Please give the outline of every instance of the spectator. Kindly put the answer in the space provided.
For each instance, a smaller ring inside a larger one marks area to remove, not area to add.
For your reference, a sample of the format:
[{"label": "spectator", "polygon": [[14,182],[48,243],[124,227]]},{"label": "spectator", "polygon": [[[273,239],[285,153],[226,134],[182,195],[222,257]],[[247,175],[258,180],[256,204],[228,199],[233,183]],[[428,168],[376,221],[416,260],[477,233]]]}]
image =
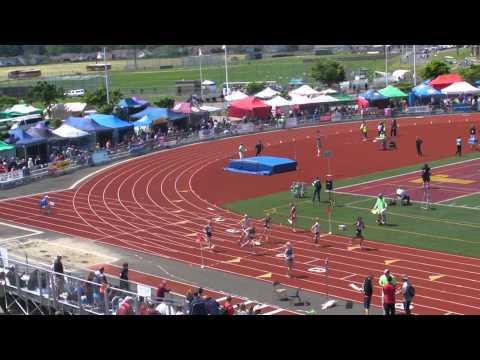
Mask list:
[{"label": "spectator", "polygon": [[415,295],[415,288],[411,285],[409,280],[407,276],[403,276],[403,282],[401,290],[401,292],[404,298],[404,302],[403,302],[406,315],[410,315],[411,313],[410,307],[412,300]]},{"label": "spectator", "polygon": [[220,313],[220,309],[219,311],[220,306],[216,300],[209,296],[208,296],[206,297],[205,298],[205,304],[208,315],[219,315]]},{"label": "spectator", "polygon": [[120,289],[127,290],[125,291],[130,291],[128,275],[128,263],[124,263],[123,266],[122,270],[120,274]]},{"label": "spectator", "polygon": [[94,285],[91,283],[93,282],[95,277],[95,273],[91,271],[87,274],[86,280],[88,281],[84,283],[84,293],[86,298],[86,302],[88,305],[92,305],[94,300],[93,296],[94,290]]},{"label": "spectator", "polygon": [[386,284],[383,288],[383,303],[384,313],[386,316],[390,316],[395,315],[395,286],[394,286],[392,277],[390,275],[386,276],[386,278],[387,283]]},{"label": "spectator", "polygon": [[128,296],[127,296],[120,305],[120,306],[117,312],[117,315],[134,315],[134,311],[133,306],[134,302],[132,297]]},{"label": "spectator", "polygon": [[165,298],[165,294],[170,292],[170,289],[167,288],[166,285],[167,284],[165,280],[163,280],[160,287],[157,290],[156,296],[159,301],[161,301]]},{"label": "spectator", "polygon": [[[6,277],[8,280],[11,286],[17,286],[17,276],[16,269],[14,265],[11,265],[6,275]],[[22,278],[24,274],[24,273],[18,275],[19,283],[20,288],[24,288],[26,285],[25,281]]]},{"label": "spectator", "polygon": [[193,300],[194,299],[193,294],[193,290],[191,289],[189,289],[186,294],[185,299],[185,306],[184,306],[188,315],[189,314],[191,313],[191,303]]},{"label": "spectator", "polygon": [[198,293],[194,294],[194,298],[191,304],[191,315],[206,315],[208,314],[205,301],[200,294],[202,293],[196,292]]},{"label": "spectator", "polygon": [[60,295],[64,293],[64,270],[62,260],[61,262],[62,257],[61,255],[57,255],[56,259],[53,264],[53,270],[56,274],[55,275],[56,296],[59,300],[60,296]]},{"label": "spectator", "polygon": [[369,315],[369,310],[373,293],[372,277],[370,274],[364,281],[362,289],[362,291],[364,295],[364,307],[365,315]]},{"label": "spectator", "polygon": [[228,296],[224,304],[223,303],[223,308],[226,313],[226,315],[234,315],[235,313],[234,306],[233,308],[232,301],[232,297],[230,296]]},{"label": "spectator", "polygon": [[28,168],[31,172],[34,168],[34,164],[32,159],[31,156],[28,160]]},{"label": "spectator", "polygon": [[239,307],[239,311],[238,309],[236,315],[245,315],[249,314],[247,312],[245,303],[241,303]]},{"label": "spectator", "polygon": [[159,315],[174,315],[174,311],[173,307],[165,302],[162,302],[157,306],[156,311],[157,311]]},{"label": "spectator", "polygon": [[175,310],[175,315],[185,315],[185,313],[184,313],[181,305],[176,305]]}]

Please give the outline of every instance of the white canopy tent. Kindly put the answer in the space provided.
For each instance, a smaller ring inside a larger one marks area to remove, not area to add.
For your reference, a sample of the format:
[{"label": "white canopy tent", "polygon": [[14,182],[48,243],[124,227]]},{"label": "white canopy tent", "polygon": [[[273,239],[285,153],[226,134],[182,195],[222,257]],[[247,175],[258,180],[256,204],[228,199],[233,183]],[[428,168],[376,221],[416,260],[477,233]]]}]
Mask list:
[{"label": "white canopy tent", "polygon": [[311,99],[306,96],[297,95],[293,94],[290,94],[291,99],[290,101],[291,105],[301,105],[312,104],[316,102],[312,102],[312,99]]},{"label": "white canopy tent", "polygon": [[312,88],[308,85],[302,85],[302,86],[296,89],[291,91],[289,94],[291,97],[292,93],[294,95],[309,96],[320,95],[320,92],[317,91]]},{"label": "white canopy tent", "polygon": [[289,101],[284,98],[280,96],[277,96],[272,99],[264,102],[273,108],[280,107],[290,106],[292,105],[291,101]]},{"label": "white canopy tent", "polygon": [[203,105],[198,108],[202,111],[206,111],[210,113],[222,111],[224,109],[211,106],[205,105]]},{"label": "white canopy tent", "polygon": [[339,100],[331,96],[327,95],[320,95],[318,96],[313,98],[310,100],[314,103],[331,103],[338,102]]},{"label": "white canopy tent", "polygon": [[41,110],[30,105],[20,104],[19,104],[12,106],[12,107],[5,110],[4,112],[12,113],[16,113],[25,114],[25,115],[40,111]]},{"label": "white canopy tent", "polygon": [[67,112],[76,113],[80,113],[84,111],[87,105],[87,103],[73,102],[75,103],[65,103],[64,105],[65,109]]},{"label": "white canopy tent", "polygon": [[280,94],[279,92],[274,90],[269,87],[268,87],[256,94],[254,96],[261,99],[271,99],[277,95]]},{"label": "white canopy tent", "polygon": [[78,138],[89,135],[89,133],[73,127],[67,124],[63,124],[63,125],[56,129],[51,132],[58,136],[64,138]]},{"label": "white canopy tent", "polygon": [[338,92],[336,90],[329,88],[328,89],[320,91],[320,95],[324,95],[335,94]]},{"label": "white canopy tent", "polygon": [[396,70],[392,72],[392,76],[397,82],[401,80],[405,80],[407,76],[407,74],[410,74],[410,70]]},{"label": "white canopy tent", "polygon": [[249,96],[240,91],[234,91],[229,95],[225,96],[225,98],[224,99],[229,102],[234,101],[241,100],[248,97]]},{"label": "white canopy tent", "polygon": [[475,87],[464,81],[460,81],[462,82],[457,82],[450,85],[441,90],[442,93],[448,95],[456,95],[463,94],[465,95],[476,94],[480,93],[480,89]]},{"label": "white canopy tent", "polygon": [[201,85],[206,86],[214,85],[217,84],[213,81],[209,80],[204,80],[206,81],[203,81]]}]

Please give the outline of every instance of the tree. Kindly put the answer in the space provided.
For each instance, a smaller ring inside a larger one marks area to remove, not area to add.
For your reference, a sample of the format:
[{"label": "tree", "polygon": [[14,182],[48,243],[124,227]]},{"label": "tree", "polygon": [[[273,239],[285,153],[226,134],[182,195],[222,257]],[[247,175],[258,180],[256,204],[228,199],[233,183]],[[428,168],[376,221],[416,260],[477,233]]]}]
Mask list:
[{"label": "tree", "polygon": [[51,110],[50,105],[54,104],[58,99],[62,99],[65,97],[63,88],[58,87],[54,84],[49,83],[45,81],[40,81],[31,89],[27,96],[28,99],[33,102],[34,101],[41,102],[46,109],[50,118],[51,115]]},{"label": "tree", "polygon": [[18,103],[18,99],[14,97],[6,96],[0,96],[0,109],[4,109],[12,106]]},{"label": "tree", "polygon": [[169,97],[164,97],[160,99],[159,100],[159,101],[153,103],[157,106],[161,108],[166,108],[170,109],[174,107],[175,100],[173,98]]},{"label": "tree", "polygon": [[106,113],[111,113],[115,104],[124,96],[119,90],[115,89],[109,93],[110,99],[110,104],[107,103],[107,95],[105,87],[100,87],[93,92],[87,92],[84,98],[87,104],[96,107],[98,111],[103,112],[101,111],[106,111]]},{"label": "tree", "polygon": [[266,85],[264,82],[250,82],[247,86],[246,91],[248,95],[253,95],[265,89]]},{"label": "tree", "polygon": [[345,70],[343,66],[337,62],[329,59],[322,59],[318,60],[311,70],[311,74],[312,78],[319,82],[326,84],[330,86],[334,84],[345,80]]},{"label": "tree", "polygon": [[460,73],[466,81],[473,82],[480,80],[480,65],[472,65],[468,68],[460,69]]},{"label": "tree", "polygon": [[438,60],[432,60],[431,62],[427,64],[425,68],[423,69],[422,74],[423,79],[432,79],[437,77],[437,76],[450,73],[450,66],[445,62]]}]

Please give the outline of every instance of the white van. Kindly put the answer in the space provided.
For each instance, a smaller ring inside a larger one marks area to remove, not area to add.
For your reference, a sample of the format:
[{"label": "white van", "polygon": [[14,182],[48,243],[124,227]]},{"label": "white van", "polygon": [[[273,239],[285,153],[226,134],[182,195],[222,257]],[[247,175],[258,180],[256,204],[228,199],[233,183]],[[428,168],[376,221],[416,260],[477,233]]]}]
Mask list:
[{"label": "white van", "polygon": [[11,130],[13,130],[19,128],[23,130],[26,130],[34,126],[40,122],[44,121],[43,116],[38,114],[34,114],[36,115],[29,115],[16,117],[9,119],[8,120],[12,122]]},{"label": "white van", "polygon": [[77,97],[84,96],[85,94],[85,89],[77,89],[73,90],[74,89],[67,91],[67,92],[63,94],[68,97]]}]

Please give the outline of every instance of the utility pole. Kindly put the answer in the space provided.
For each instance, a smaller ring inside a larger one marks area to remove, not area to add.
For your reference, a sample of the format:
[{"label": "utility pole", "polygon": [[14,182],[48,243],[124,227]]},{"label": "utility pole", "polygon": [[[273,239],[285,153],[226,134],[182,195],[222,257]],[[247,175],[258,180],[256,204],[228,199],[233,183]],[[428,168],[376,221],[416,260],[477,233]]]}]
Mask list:
[{"label": "utility pole", "polygon": [[107,103],[110,104],[109,87],[108,70],[106,54],[106,47],[104,47],[104,58],[105,76],[105,83],[106,89]]}]

